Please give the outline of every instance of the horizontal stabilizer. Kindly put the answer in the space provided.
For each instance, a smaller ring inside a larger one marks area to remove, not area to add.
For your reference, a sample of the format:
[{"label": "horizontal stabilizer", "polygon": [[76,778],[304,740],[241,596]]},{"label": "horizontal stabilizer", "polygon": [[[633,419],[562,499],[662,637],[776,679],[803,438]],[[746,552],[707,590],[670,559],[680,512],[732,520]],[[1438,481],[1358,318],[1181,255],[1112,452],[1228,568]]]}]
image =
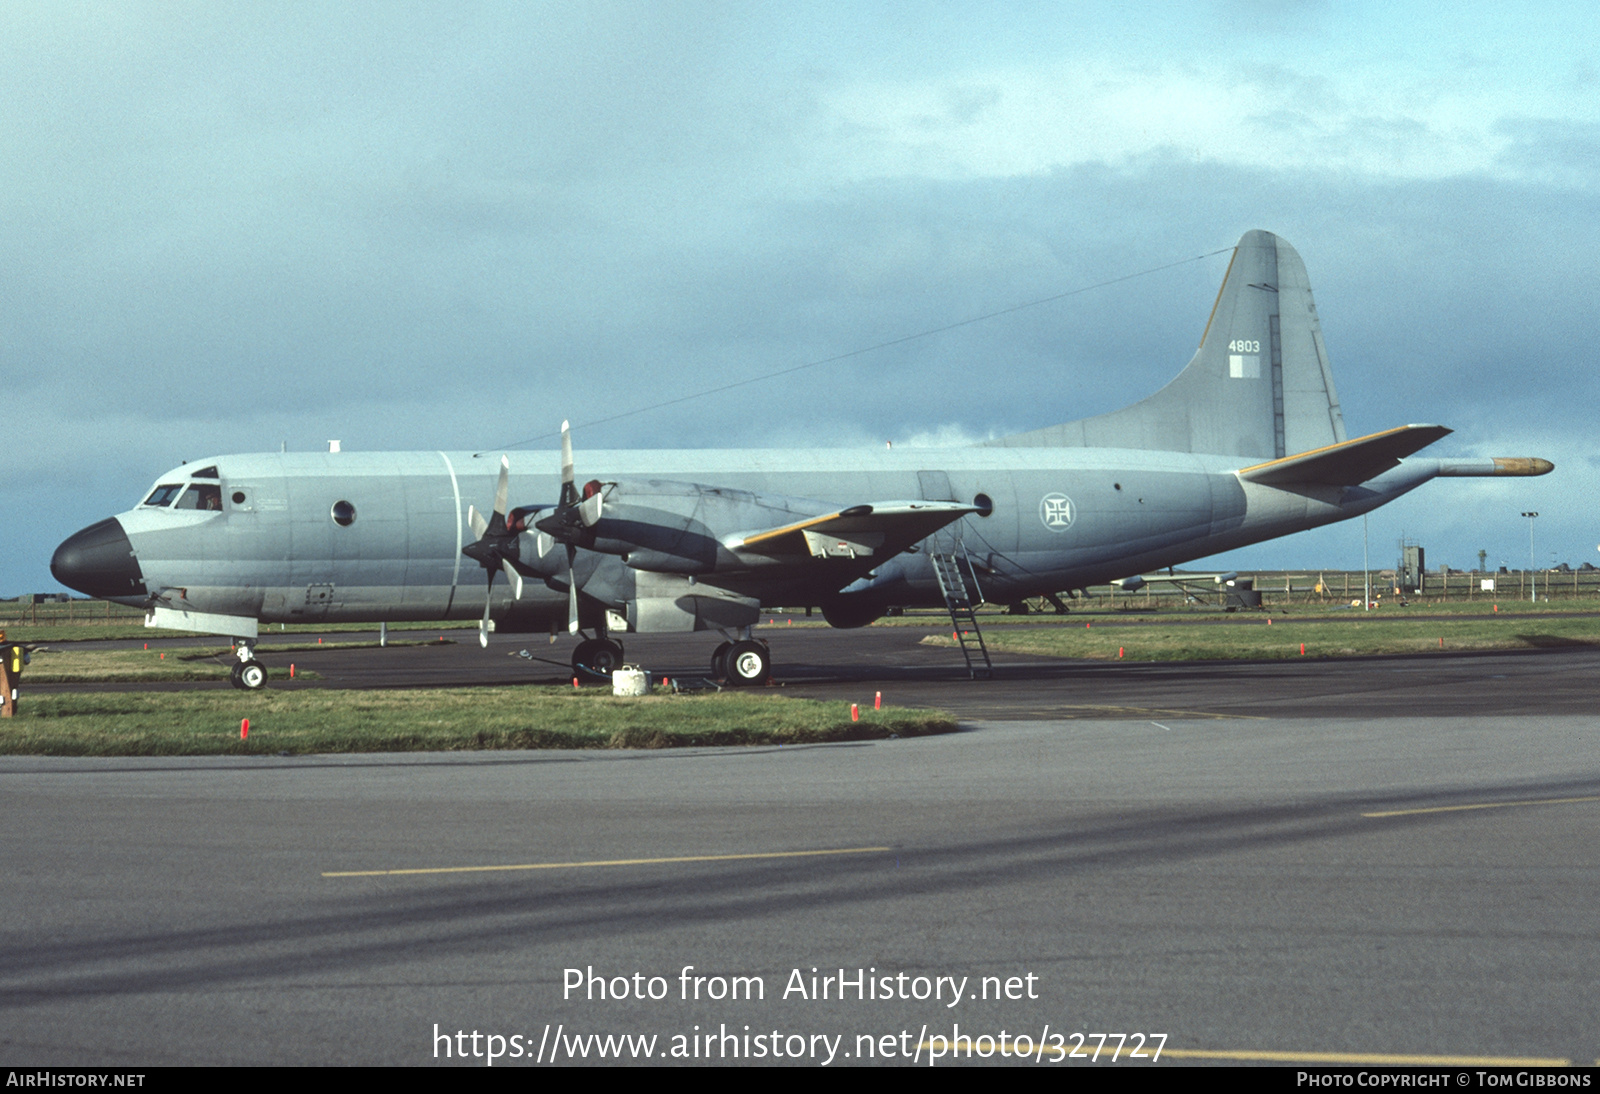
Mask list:
[{"label": "horizontal stabilizer", "polygon": [[1239,576],[1235,570],[1223,573],[1160,572],[1113,580],[1110,584],[1129,592],[1137,590],[1148,584],[1161,583],[1171,583],[1181,587],[1193,584],[1208,584],[1216,586],[1232,585]]},{"label": "horizontal stabilizer", "polygon": [[1238,470],[1240,479],[1266,485],[1312,484],[1345,486],[1363,483],[1399,465],[1400,461],[1452,432],[1449,428],[1435,425],[1407,425]]},{"label": "horizontal stabilizer", "polygon": [[723,544],[734,551],[772,556],[795,555],[819,557],[863,557],[895,554],[966,515],[980,511],[975,506],[952,502],[928,501],[889,501],[855,506],[776,528],[726,537]]}]

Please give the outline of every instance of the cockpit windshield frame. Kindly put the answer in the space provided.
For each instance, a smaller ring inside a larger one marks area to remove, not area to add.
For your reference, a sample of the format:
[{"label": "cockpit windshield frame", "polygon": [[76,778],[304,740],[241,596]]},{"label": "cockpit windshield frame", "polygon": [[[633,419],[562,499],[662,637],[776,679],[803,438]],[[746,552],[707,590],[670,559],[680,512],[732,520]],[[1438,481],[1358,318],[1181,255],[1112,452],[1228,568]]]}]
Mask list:
[{"label": "cockpit windshield frame", "polygon": [[191,483],[178,499],[173,508],[181,510],[220,511],[222,507],[221,489],[219,485],[214,483]]},{"label": "cockpit windshield frame", "polygon": [[156,508],[166,508],[207,512],[221,511],[223,507],[220,484],[200,482],[160,483],[143,502],[141,507]]},{"label": "cockpit windshield frame", "polygon": [[143,502],[142,507],[168,507],[183,491],[185,483],[180,482],[176,483],[160,483]]}]

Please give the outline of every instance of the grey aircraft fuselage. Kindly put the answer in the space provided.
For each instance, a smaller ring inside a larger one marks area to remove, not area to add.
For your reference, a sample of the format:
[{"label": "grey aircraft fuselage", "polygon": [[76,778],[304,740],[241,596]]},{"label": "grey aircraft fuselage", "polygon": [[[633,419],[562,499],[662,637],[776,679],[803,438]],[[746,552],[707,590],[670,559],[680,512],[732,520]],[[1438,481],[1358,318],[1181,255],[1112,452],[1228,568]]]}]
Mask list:
[{"label": "grey aircraft fuselage", "polygon": [[[818,500],[841,508],[874,497],[970,502],[987,495],[989,515],[970,514],[939,536],[957,537],[977,566],[984,597],[1000,603],[1104,582],[1358,515],[1454,469],[1450,462],[1413,459],[1356,489],[1285,490],[1240,480],[1236,460],[1187,454],[1108,449],[903,449],[875,451],[823,450],[631,451],[583,453],[583,462],[609,479],[708,482],[739,490]],[[197,611],[273,622],[477,619],[483,612],[486,586],[482,569],[461,553],[473,537],[467,525],[467,506],[493,499],[498,461],[466,453],[340,453],[228,455],[180,467],[159,480],[165,484],[220,484],[221,511],[138,508],[117,518],[134,546],[146,590],[181,589]],[[881,562],[869,584],[886,606],[943,606],[927,549]],[[507,582],[493,588],[500,629],[540,629],[566,621],[567,593],[533,582],[516,602]],[[767,606],[811,604],[838,590],[805,574],[770,580]],[[510,481],[514,500],[551,504],[560,491],[557,475],[520,472],[513,462]],[[353,506],[354,519],[345,527],[329,516],[341,500]],[[184,471],[216,466],[218,479],[189,480]],[[149,592],[114,598],[142,605]]]},{"label": "grey aircraft fuselage", "polygon": [[[1193,361],[1163,390],[1123,410],[959,449],[581,451],[576,463],[593,478],[580,496],[571,470],[558,477],[549,454],[522,453],[508,471],[503,457],[445,452],[255,454],[192,461],[161,477],[143,505],[77,533],[58,548],[51,569],[62,583],[91,595],[150,608],[151,622],[254,639],[258,623],[482,619],[485,643],[491,617],[499,630],[597,629],[646,631],[741,630],[752,683],[765,678],[766,658],[747,630],[763,607],[819,606],[835,626],[861,626],[893,607],[947,604],[935,560],[963,559],[968,596],[1005,603],[1139,574],[1366,513],[1438,476],[1543,475],[1552,465],[1537,459],[1418,459],[1413,454],[1450,431],[1414,424],[1348,440],[1304,264],[1286,241],[1255,230],[1239,241]],[[474,511],[493,504],[493,522]]]}]

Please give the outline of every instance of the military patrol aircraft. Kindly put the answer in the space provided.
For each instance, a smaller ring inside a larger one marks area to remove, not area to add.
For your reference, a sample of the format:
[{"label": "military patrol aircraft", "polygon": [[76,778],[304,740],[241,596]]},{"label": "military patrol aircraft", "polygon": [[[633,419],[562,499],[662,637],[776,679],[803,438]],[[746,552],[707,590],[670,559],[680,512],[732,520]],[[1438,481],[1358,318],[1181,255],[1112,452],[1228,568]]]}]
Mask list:
[{"label": "military patrol aircraft", "polygon": [[266,675],[253,653],[259,623],[480,619],[480,634],[559,629],[581,637],[571,659],[579,672],[604,676],[624,655],[615,633],[720,631],[712,675],[750,686],[769,679],[772,656],[751,632],[764,606],[816,606],[834,627],[864,626],[894,607],[946,605],[953,592],[1001,603],[1123,578],[1363,514],[1439,476],[1544,475],[1553,465],[1541,459],[1417,459],[1412,455],[1451,431],[1436,425],[1406,425],[1348,440],[1304,264],[1285,240],[1253,230],[1238,243],[1192,362],[1161,391],[1123,410],[958,449],[583,452],[583,486],[565,425],[559,479],[549,456],[490,457],[444,452],[231,455],[192,461],[161,476],[142,504],[74,534],[55,551],[51,570],[60,582],[88,595],[147,607],[149,624],[232,636],[240,648],[235,684],[259,688]]}]

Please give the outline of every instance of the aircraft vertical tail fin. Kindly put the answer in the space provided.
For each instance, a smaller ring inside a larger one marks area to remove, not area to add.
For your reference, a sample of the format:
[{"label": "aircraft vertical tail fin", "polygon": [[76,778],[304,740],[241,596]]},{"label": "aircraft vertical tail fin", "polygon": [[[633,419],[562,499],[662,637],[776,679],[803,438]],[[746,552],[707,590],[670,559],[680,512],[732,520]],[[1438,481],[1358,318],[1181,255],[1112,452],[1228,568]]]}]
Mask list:
[{"label": "aircraft vertical tail fin", "polygon": [[1187,367],[1158,393],[1120,411],[987,442],[991,445],[1020,447],[1089,446],[1189,452],[1247,457],[1279,458],[1346,441],[1344,425],[1305,266],[1293,247],[1270,232],[1248,231],[1235,250],[1197,352]]}]

